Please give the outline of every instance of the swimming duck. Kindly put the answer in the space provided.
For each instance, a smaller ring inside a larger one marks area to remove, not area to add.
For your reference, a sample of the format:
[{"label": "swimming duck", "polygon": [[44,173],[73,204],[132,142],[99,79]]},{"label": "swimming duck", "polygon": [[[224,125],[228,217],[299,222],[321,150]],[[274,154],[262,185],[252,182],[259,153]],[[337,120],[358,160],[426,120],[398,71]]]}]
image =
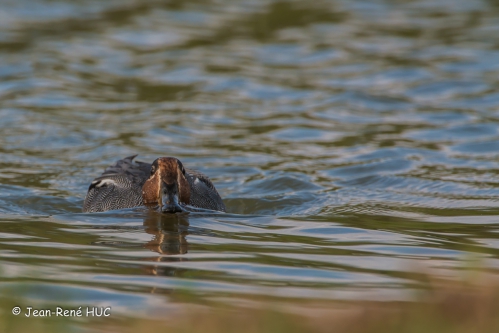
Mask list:
[{"label": "swimming duck", "polygon": [[185,205],[225,212],[225,206],[219,194],[210,179],[202,173],[194,170],[185,168],[179,159],[172,157],[160,157],[151,164],[133,160],[137,155],[125,158],[106,168],[102,175],[94,179],[90,185],[83,206],[83,212],[96,212],[141,206],[159,207],[162,212],[173,213],[185,211]]}]

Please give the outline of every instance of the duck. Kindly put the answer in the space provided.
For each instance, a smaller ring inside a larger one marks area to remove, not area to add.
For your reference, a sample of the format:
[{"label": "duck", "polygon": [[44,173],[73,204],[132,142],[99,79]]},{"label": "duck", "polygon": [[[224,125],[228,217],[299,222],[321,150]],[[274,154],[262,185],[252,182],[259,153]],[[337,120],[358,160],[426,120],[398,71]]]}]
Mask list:
[{"label": "duck", "polygon": [[98,212],[143,206],[154,208],[163,213],[176,213],[188,211],[186,206],[223,212],[226,211],[225,204],[208,176],[196,170],[185,168],[180,160],[174,157],[159,157],[152,163],[141,162],[134,160],[137,155],[133,155],[120,160],[105,169],[103,173],[92,181],[88,189],[83,205],[83,212],[87,213]]}]

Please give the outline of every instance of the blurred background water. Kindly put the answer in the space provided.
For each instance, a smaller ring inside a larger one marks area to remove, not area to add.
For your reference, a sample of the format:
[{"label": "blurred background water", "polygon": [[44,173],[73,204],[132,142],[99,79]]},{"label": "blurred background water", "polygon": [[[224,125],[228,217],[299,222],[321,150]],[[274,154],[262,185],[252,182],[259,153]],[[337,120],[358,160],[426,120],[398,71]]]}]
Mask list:
[{"label": "blurred background water", "polygon": [[[407,300],[419,288],[426,269],[445,277],[459,276],[469,258],[480,259],[479,270],[495,278],[499,267],[499,127],[499,4],[495,1],[187,1],[95,1],[3,0],[0,7],[0,290],[17,290],[24,303],[72,301],[77,305],[109,306],[126,315],[162,315],[174,305],[173,294],[185,287],[203,299],[221,299],[228,295],[271,295],[282,298]],[[188,167],[202,171],[212,178],[227,205],[228,214],[195,214],[171,218],[138,209],[83,215],[80,210],[89,184],[109,164],[134,153],[142,162],[161,156],[176,156]]]}]

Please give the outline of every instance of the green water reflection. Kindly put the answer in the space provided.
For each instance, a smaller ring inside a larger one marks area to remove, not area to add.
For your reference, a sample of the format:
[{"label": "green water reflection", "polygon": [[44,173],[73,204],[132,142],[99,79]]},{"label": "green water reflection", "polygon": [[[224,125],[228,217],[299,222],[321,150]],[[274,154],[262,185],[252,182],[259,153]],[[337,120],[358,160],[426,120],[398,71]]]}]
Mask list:
[{"label": "green water reflection", "polygon": [[[408,299],[421,285],[425,269],[439,276],[459,276],[468,259],[479,260],[485,273],[496,276],[499,265],[498,200],[499,49],[496,41],[498,8],[493,2],[382,1],[255,1],[236,3],[228,1],[20,1],[2,3],[0,18],[0,288],[12,289],[37,286],[22,293],[27,300],[57,301],[59,294],[73,295],[75,302],[106,302],[128,315],[169,308],[172,293],[185,288],[204,298],[231,295],[273,295],[286,298]],[[225,200],[228,214],[195,214],[171,218],[141,209],[82,215],[81,206],[90,181],[115,160],[134,154],[146,162],[160,156],[176,156],[187,166],[208,174]]]}]

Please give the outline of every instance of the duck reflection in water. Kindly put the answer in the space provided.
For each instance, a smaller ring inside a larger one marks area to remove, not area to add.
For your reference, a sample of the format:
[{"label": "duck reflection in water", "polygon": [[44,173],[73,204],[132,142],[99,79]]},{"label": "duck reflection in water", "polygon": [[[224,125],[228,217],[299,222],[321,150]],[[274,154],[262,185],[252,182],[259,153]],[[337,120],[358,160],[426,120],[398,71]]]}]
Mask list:
[{"label": "duck reflection in water", "polygon": [[169,255],[184,254],[188,252],[188,244],[185,237],[188,235],[188,227],[189,225],[188,214],[165,215],[152,212],[149,212],[143,223],[146,233],[153,235],[152,239],[143,246],[146,248],[160,254]]},{"label": "duck reflection in water", "polygon": [[143,258],[142,260],[151,262],[151,265],[147,265],[143,267],[144,273],[148,275],[169,276],[177,276],[179,269],[176,267],[172,267],[167,264],[163,265],[160,263],[188,261],[188,259],[182,256],[188,252],[188,243],[186,239],[189,223],[188,214],[171,214],[167,215],[149,211],[143,223],[144,229],[147,234],[152,235],[152,239],[142,246],[151,251],[160,254],[154,256]]}]

